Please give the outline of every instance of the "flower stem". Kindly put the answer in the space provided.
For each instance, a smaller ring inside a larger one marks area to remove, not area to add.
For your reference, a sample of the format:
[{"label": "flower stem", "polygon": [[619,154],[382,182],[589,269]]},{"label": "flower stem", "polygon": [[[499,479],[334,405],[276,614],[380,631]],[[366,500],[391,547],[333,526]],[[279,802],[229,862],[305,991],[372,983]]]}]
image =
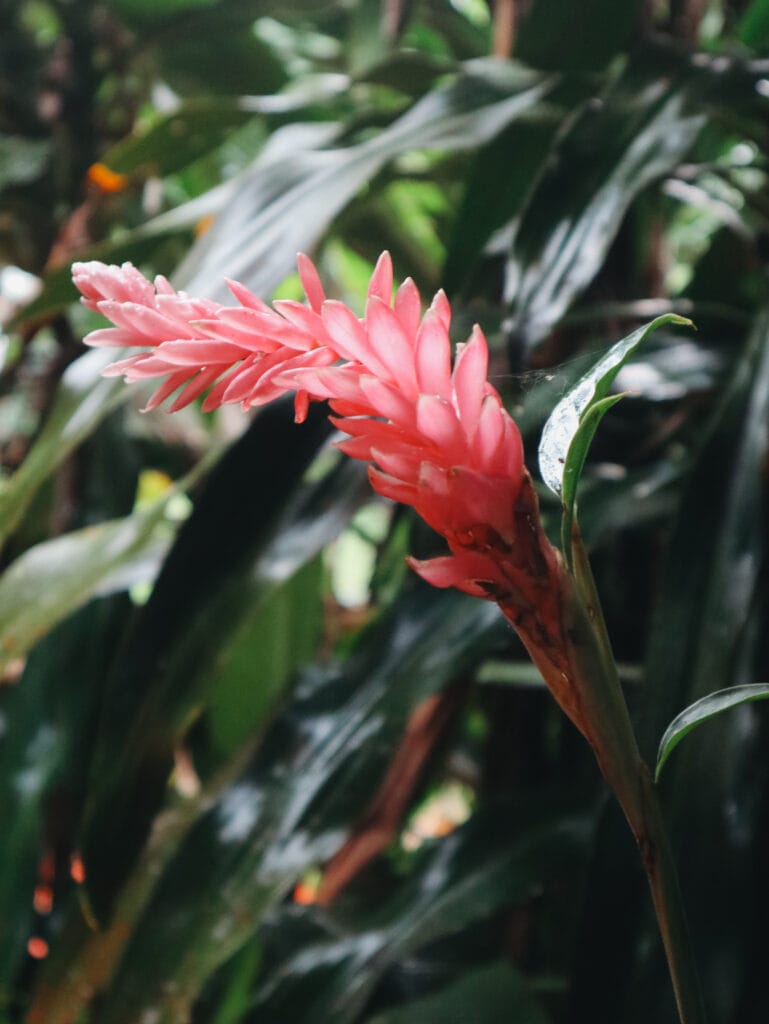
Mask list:
[{"label": "flower stem", "polygon": [[[598,671],[597,685],[604,699],[600,735],[590,739],[600,767],[620,804],[636,839],[650,888],[681,1024],[705,1024],[706,1016],[676,869],[656,790],[647,766],[641,757],[620,683],[593,575],[579,531],[574,523],[572,531],[572,565],[579,596],[592,626],[593,637],[600,652],[600,666],[587,664],[588,671]],[[605,736],[606,729],[617,734],[610,738]],[[636,778],[628,781],[628,770]],[[593,688],[586,679],[581,685]]]},{"label": "flower stem", "polygon": [[644,816],[642,831],[636,835],[649,885],[674,991],[679,1018],[682,1024],[705,1024],[706,1016],[699,979],[691,947],[689,932],[676,870],[656,791],[646,764],[640,762]]},{"label": "flower stem", "polygon": [[571,572],[560,562],[551,583],[558,596],[557,610],[542,619],[542,609],[527,618],[515,607],[500,606],[518,632],[556,700],[589,742],[601,771],[619,803],[637,841],[650,889],[670,973],[680,1024],[705,1024],[705,1011],[690,942],[676,870],[656,792],[647,767],[640,754],[619,679],[593,577],[579,533],[573,528]]}]

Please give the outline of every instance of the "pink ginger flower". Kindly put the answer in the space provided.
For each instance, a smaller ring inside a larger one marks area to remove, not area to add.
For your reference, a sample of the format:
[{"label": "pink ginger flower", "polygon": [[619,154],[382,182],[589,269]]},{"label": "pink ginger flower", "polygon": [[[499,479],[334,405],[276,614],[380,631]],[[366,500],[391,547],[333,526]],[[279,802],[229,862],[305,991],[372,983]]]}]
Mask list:
[{"label": "pink ginger flower", "polygon": [[[181,388],[169,409],[178,410],[210,388],[203,409],[239,401],[245,409],[294,392],[297,421],[304,419],[309,400],[329,400],[333,424],[349,437],[337,444],[344,453],[368,463],[371,484],[379,494],[413,507],[447,542],[451,554],[424,561],[410,559],[411,566],[429,583],[496,600],[522,637],[552,688],[568,675],[559,652],[563,650],[558,594],[564,567],[542,531],[536,495],[524,465],[521,435],[488,378],[488,347],[482,331],[476,325],[467,343],[458,345],[452,362],[449,332],[451,307],[441,291],[424,314],[416,285],[407,278],[394,295],[390,254],[381,255],[370,282],[364,317],[358,318],[344,304],[326,298],[316,270],[308,257],[299,256],[299,272],[309,304],[276,300],[272,309],[239,284],[229,282],[238,306],[225,306],[178,292],[161,276],[152,285],[130,263],[118,268],[97,263],[76,263],[72,274],[86,306],[105,315],[115,326],[94,331],[84,340],[91,345],[135,348],[140,351],[109,366],[104,373],[135,381],[165,377],[146,406],[151,409]],[[555,697],[573,718],[568,691]]]}]

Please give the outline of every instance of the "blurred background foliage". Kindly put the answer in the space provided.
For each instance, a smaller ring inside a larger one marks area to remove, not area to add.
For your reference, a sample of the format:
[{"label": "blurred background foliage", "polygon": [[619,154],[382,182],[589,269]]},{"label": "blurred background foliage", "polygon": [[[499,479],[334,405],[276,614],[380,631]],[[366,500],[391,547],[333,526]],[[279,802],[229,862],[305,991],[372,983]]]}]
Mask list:
[{"label": "blurred background foliage", "polygon": [[[667,722],[690,701],[717,688],[768,679],[769,223],[769,0],[295,0],[0,0],[0,540],[0,1022],[40,1024],[349,1024],[673,1022],[674,1007],[636,851],[583,743],[557,710],[493,605],[426,587],[405,569],[404,554],[436,551],[430,530],[369,493],[361,468],[336,458],[321,409],[300,429],[283,403],[250,420],[237,410],[138,415],[143,393],[98,377],[106,359],[79,341],[98,319],[75,304],[68,268],[73,258],[131,261],[192,291],[222,299],[227,276],[264,295],[298,296],[294,253],[312,252],[330,293],[360,308],[368,273],[382,248],[426,293],[445,285],[455,306],[458,340],[479,320],[493,345],[493,379],[516,415],[532,458],[544,419],[567,387],[608,344],[656,313],[673,310],[696,320],[697,333],[658,333],[617,379],[627,397],[602,424],[581,491],[581,518],[645,755],[651,759]],[[661,783],[713,1024],[769,1020],[765,973],[769,843],[769,719],[751,704],[709,723],[675,753]]]}]

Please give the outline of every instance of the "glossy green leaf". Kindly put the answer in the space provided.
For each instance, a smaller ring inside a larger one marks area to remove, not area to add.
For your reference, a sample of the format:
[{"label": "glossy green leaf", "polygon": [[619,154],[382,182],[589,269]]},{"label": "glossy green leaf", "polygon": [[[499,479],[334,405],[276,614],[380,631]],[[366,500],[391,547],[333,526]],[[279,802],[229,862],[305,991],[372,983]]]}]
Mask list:
[{"label": "glossy green leaf", "polygon": [[450,84],[434,90],[384,130],[365,141],[349,148],[296,150],[257,161],[252,170],[244,173],[211,229],[200,239],[178,273],[186,289],[222,298],[225,294],[224,276],[244,281],[258,294],[269,294],[294,268],[296,251],[311,250],[331,221],[389,160],[413,149],[464,150],[487,142],[509,123],[534,108],[553,86],[553,81],[519,66],[489,59],[468,62]]},{"label": "glossy green leaf", "polygon": [[211,741],[217,756],[232,754],[245,744],[249,737],[265,720],[280,693],[285,689],[297,669],[311,662],[317,649],[323,628],[322,586],[323,566],[320,557],[309,562],[241,619],[233,636],[220,645],[216,662],[216,686],[212,694],[209,716]]},{"label": "glossy green leaf", "polygon": [[622,367],[651,332],[666,324],[691,326],[691,320],[672,314],[667,314],[638,329],[612,346],[604,356],[579,381],[554,408],[543,429],[539,449],[539,467],[544,482],[561,500],[563,508],[562,538],[565,551],[568,551],[577,491],[588,450],[602,417],[622,396],[608,396],[608,391]]},{"label": "glossy green leaf", "polygon": [[652,182],[671,170],[686,154],[702,128],[704,116],[689,113],[684,71],[678,73],[684,83],[667,89],[647,68],[631,64],[624,76],[595,103],[591,101],[563,125],[560,138],[516,225],[507,270],[506,296],[511,306],[511,333],[528,350],[543,340],[596,275],[627,211],[636,196]]},{"label": "glossy green leaf", "polygon": [[[246,1024],[256,1024],[260,1016],[308,1024],[319,1015],[346,1024],[357,1021],[386,972],[413,961],[424,951],[474,928],[493,927],[492,922],[507,909],[521,905],[571,871],[582,859],[587,832],[581,819],[572,818],[549,820],[543,808],[527,817],[527,828],[513,834],[512,821],[500,822],[508,806],[502,803],[483,807],[470,821],[427,851],[421,870],[404,879],[383,905],[339,912],[339,921],[330,920],[326,936],[308,936],[302,944],[287,937],[285,954],[277,971],[267,975]],[[345,928],[340,939],[338,928]]]},{"label": "glossy green leaf", "polygon": [[33,644],[63,618],[96,594],[103,595],[118,589],[128,588],[134,583],[152,580],[173,537],[174,525],[165,514],[170,495],[151,508],[123,519],[88,527],[36,545],[19,556],[0,578],[0,671],[11,660],[24,656]]},{"label": "glossy green leaf", "polygon": [[[769,314],[759,309],[748,340],[740,349],[731,380],[707,423],[700,426],[661,561],[662,576],[653,593],[653,613],[644,677],[643,704],[637,730],[643,757],[653,764],[661,735],[678,710],[725,686],[750,685],[765,672],[766,598],[763,572],[767,553],[767,499],[765,471],[769,424]],[[708,1005],[723,1006],[725,1018],[748,1007],[762,1015],[768,1006],[752,950],[763,933],[766,902],[761,842],[747,839],[765,818],[768,795],[766,782],[764,716],[759,714],[752,729],[741,715],[721,715],[710,725],[718,740],[693,744],[689,753],[668,765],[662,787],[666,820],[672,825],[684,896]],[[632,1024],[664,1018],[674,1011],[662,983],[665,967],[659,951],[650,960],[648,948],[656,948],[656,930],[644,915],[646,896],[637,868],[637,854],[619,813],[606,813],[593,876],[587,893],[584,929],[578,947],[574,1006],[576,1015],[598,1013],[602,1019],[621,1019],[623,1012]],[[626,1012],[629,987],[640,994],[631,1015]],[[713,863],[723,866],[717,893],[713,891]],[[618,925],[616,908],[619,898],[625,910]],[[606,964],[610,964],[612,984],[606,984]]]},{"label": "glossy green leaf", "polygon": [[559,128],[559,120],[544,118],[540,121],[533,119],[514,123],[479,151],[467,179],[465,192],[452,229],[444,270],[444,285],[448,295],[457,293],[470,279],[478,257],[494,231],[503,228],[519,213],[533,188]]},{"label": "glossy green leaf", "polygon": [[[209,686],[215,685],[218,647],[276,584],[259,573],[259,560],[281,526],[285,503],[298,491],[303,473],[330,429],[320,406],[312,408],[307,423],[298,429],[286,402],[267,407],[240,441],[220,460],[166,559],[149,601],[140,611],[106,685],[107,698],[97,748],[94,753],[91,802],[83,826],[83,851],[89,871],[89,891],[97,916],[105,916],[144,842],[148,826],[164,799],[174,749]],[[327,533],[304,529],[290,555],[288,576],[327,541]],[[343,491],[339,501],[346,507],[349,492]]]},{"label": "glossy green leaf", "polygon": [[729,709],[743,704],[760,700],[769,699],[769,684],[753,684],[733,687],[710,694],[695,702],[675,717],[665,731],[660,741],[654,779],[658,779],[665,764],[672,751],[688,733],[703,722],[720,714]]},{"label": "glossy green leaf", "polygon": [[[15,974],[25,960],[27,940],[42,927],[44,936],[47,922],[34,912],[33,899],[40,858],[55,845],[63,855],[74,847],[75,820],[84,796],[85,771],[84,754],[93,745],[94,710],[102,694],[103,668],[120,636],[127,611],[127,601],[122,597],[92,602],[62,622],[31,649],[22,675],[14,685],[0,686],[0,814],[6,825],[0,851],[0,1008],[15,1003]],[[56,914],[60,914],[67,885],[63,862],[57,880]]]},{"label": "glossy green leaf", "polygon": [[[441,685],[460,676],[504,625],[495,607],[415,583],[389,615],[369,629],[357,655],[340,665],[319,666],[304,673],[292,701],[264,738],[250,764],[193,829],[168,867],[154,896],[148,904],[97,1019],[98,1024],[117,1024],[129,1011],[139,1017],[152,1005],[166,1005],[165,992],[175,991],[174,1005],[189,1009],[206,979],[253,935],[266,913],[278,903],[304,871],[331,855],[367,803],[414,706]],[[434,901],[431,920],[444,929],[460,924],[458,907]],[[431,927],[424,913],[413,913],[408,930],[428,942]],[[456,893],[471,914],[480,912],[475,899],[461,889]],[[490,867],[499,882],[504,870],[497,864]],[[490,885],[487,899],[498,898]]]}]

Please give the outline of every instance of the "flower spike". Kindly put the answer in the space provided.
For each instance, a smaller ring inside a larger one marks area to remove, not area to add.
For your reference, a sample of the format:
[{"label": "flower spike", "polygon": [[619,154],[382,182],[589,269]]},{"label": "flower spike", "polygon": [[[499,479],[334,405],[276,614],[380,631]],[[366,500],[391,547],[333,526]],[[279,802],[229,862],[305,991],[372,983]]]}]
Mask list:
[{"label": "flower spike", "polygon": [[237,401],[246,409],[294,392],[297,420],[304,419],[309,401],[329,401],[334,425],[349,436],[338,447],[349,456],[368,463],[371,486],[384,497],[410,505],[448,543],[449,555],[426,561],[411,560],[412,568],[434,586],[457,588],[498,602],[527,643],[546,650],[556,676],[561,672],[556,638],[561,628],[556,594],[562,564],[541,530],[535,493],[524,465],[520,433],[487,377],[489,348],[479,326],[452,359],[449,331],[451,312],[447,297],[440,291],[423,316],[419,291],[409,279],[393,294],[392,262],[386,252],[378,261],[369,285],[365,316],[361,319],[339,301],[327,299],[315,266],[302,254],[297,265],[309,304],[278,300],[271,308],[235,281],[229,287],[238,305],[225,306],[177,292],[162,277],[150,284],[131,264],[111,268],[99,263],[76,264],[72,273],[86,305],[111,319],[114,327],[93,331],[86,343],[136,350],[104,371],[133,381],[162,378],[147,407],[154,407],[179,390],[171,409],[180,409],[208,389],[204,410]]}]

